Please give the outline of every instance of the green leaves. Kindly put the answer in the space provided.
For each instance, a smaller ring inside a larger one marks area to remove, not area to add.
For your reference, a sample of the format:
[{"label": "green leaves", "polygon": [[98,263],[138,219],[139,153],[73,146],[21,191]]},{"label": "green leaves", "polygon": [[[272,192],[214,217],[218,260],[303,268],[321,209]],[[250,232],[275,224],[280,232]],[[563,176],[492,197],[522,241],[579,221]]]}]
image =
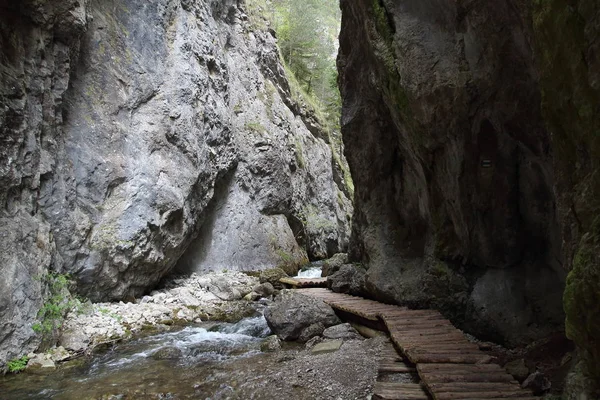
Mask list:
[{"label": "green leaves", "polygon": [[307,102],[313,105],[317,114],[322,114],[322,123],[332,130],[339,130],[339,123],[341,107],[341,100],[337,84],[337,74],[336,61],[341,14],[338,0],[306,0],[302,1],[286,0],[272,0],[269,6],[263,4],[266,0],[248,0],[248,6],[250,10],[264,9],[265,13],[264,18],[270,20],[277,34],[280,51],[287,68],[293,75],[295,79],[291,79],[291,85],[297,83]]},{"label": "green leaves", "polygon": [[69,282],[69,276],[62,274],[52,272],[48,272],[40,277],[41,282],[46,285],[47,291],[47,299],[38,312],[38,322],[32,325],[32,329],[39,334],[45,339],[50,339],[55,336],[62,327],[66,314],[78,305],[80,302],[72,297],[68,289]]},{"label": "green leaves", "polygon": [[12,360],[11,360],[7,363],[8,371],[11,373],[18,373],[22,371],[26,368],[29,359],[27,356],[23,356],[20,358],[16,358]]}]

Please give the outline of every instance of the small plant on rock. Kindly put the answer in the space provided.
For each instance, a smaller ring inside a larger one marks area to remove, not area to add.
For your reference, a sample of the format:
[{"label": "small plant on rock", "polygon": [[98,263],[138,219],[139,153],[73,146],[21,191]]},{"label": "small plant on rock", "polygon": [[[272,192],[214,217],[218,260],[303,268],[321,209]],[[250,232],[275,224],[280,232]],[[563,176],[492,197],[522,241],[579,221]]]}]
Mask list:
[{"label": "small plant on rock", "polygon": [[46,300],[38,312],[38,322],[31,327],[36,333],[41,334],[44,341],[48,341],[56,339],[64,322],[66,315],[80,304],[78,300],[73,298],[68,290],[68,286],[70,282],[68,275],[53,272],[49,272],[40,277],[41,282],[46,286],[47,294]]},{"label": "small plant on rock", "polygon": [[22,371],[26,368],[29,358],[26,356],[21,356],[23,357],[13,359],[8,362],[7,366],[10,373],[18,373]]}]

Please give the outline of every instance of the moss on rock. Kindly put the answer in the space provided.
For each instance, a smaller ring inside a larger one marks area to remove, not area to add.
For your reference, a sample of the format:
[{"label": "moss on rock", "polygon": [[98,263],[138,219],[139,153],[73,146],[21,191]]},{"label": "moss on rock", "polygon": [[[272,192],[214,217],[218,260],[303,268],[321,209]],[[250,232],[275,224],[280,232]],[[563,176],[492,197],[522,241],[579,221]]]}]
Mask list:
[{"label": "moss on rock", "polygon": [[596,178],[600,172],[597,162],[600,158],[600,92],[591,84],[592,68],[599,69],[588,57],[588,51],[591,47],[589,34],[597,24],[592,17],[600,11],[600,4],[595,0],[532,0],[532,13],[544,117],[547,126],[552,135],[552,145],[554,154],[556,189],[559,217],[563,226],[565,266],[570,269],[563,298],[566,315],[566,333],[578,346],[587,369],[585,373],[595,381],[600,382],[600,305],[600,181]]}]

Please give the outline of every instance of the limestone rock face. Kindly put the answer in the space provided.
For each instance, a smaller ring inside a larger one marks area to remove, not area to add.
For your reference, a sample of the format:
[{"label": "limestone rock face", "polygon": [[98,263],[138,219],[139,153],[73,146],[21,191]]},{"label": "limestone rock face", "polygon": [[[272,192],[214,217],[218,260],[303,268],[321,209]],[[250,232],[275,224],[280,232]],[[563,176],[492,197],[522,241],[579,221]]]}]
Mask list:
[{"label": "limestone rock face", "polygon": [[255,31],[241,1],[127,0],[88,1],[26,0],[19,2],[0,0],[0,276],[0,364],[21,349],[32,350],[36,344],[30,327],[42,302],[40,282],[32,278],[50,269],[74,275],[80,293],[97,302],[142,295],[173,269],[184,254],[178,268],[183,272],[256,269],[286,265],[296,266],[311,258],[324,258],[347,249],[351,204],[324,131],[305,107],[293,98],[271,32]]},{"label": "limestone rock face", "polygon": [[418,307],[436,307],[471,332],[514,344],[523,343],[562,328],[564,317],[560,303],[566,275],[561,264],[561,242],[553,190],[554,176],[550,137],[542,118],[538,77],[533,57],[531,15],[527,4],[510,0],[481,2],[402,0],[341,0],[343,19],[338,63],[343,101],[342,128],[347,156],[357,189],[350,250],[351,261],[360,261],[368,266],[366,288],[376,297]]}]

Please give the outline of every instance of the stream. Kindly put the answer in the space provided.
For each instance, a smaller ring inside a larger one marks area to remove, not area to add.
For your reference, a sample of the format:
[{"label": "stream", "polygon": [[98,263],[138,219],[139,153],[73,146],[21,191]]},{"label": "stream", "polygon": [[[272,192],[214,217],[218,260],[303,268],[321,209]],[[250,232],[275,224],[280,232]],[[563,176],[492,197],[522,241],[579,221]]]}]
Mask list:
[{"label": "stream", "polygon": [[[61,364],[58,369],[50,372],[28,372],[0,377],[0,400],[47,399],[70,400],[95,399],[117,400],[136,399],[197,399],[212,400],[236,398],[233,394],[242,386],[262,385],[272,377],[256,373],[274,362],[273,354],[260,352],[261,342],[271,333],[262,314],[264,306],[258,305],[255,317],[246,318],[236,323],[204,322],[130,340],[115,344],[108,350],[96,353],[92,356]],[[313,263],[298,273],[298,277],[313,278],[321,276],[321,263]]]},{"label": "stream", "polygon": [[260,316],[244,319],[235,324],[219,323],[209,323],[186,327],[177,331],[162,333],[118,344],[105,353],[96,355],[90,359],[68,364],[49,374],[24,373],[0,378],[0,400],[42,399],[109,399],[146,398],[169,399],[181,398],[214,399],[227,398],[237,371],[244,368],[247,363],[260,362],[260,343],[270,332],[264,317]]}]

